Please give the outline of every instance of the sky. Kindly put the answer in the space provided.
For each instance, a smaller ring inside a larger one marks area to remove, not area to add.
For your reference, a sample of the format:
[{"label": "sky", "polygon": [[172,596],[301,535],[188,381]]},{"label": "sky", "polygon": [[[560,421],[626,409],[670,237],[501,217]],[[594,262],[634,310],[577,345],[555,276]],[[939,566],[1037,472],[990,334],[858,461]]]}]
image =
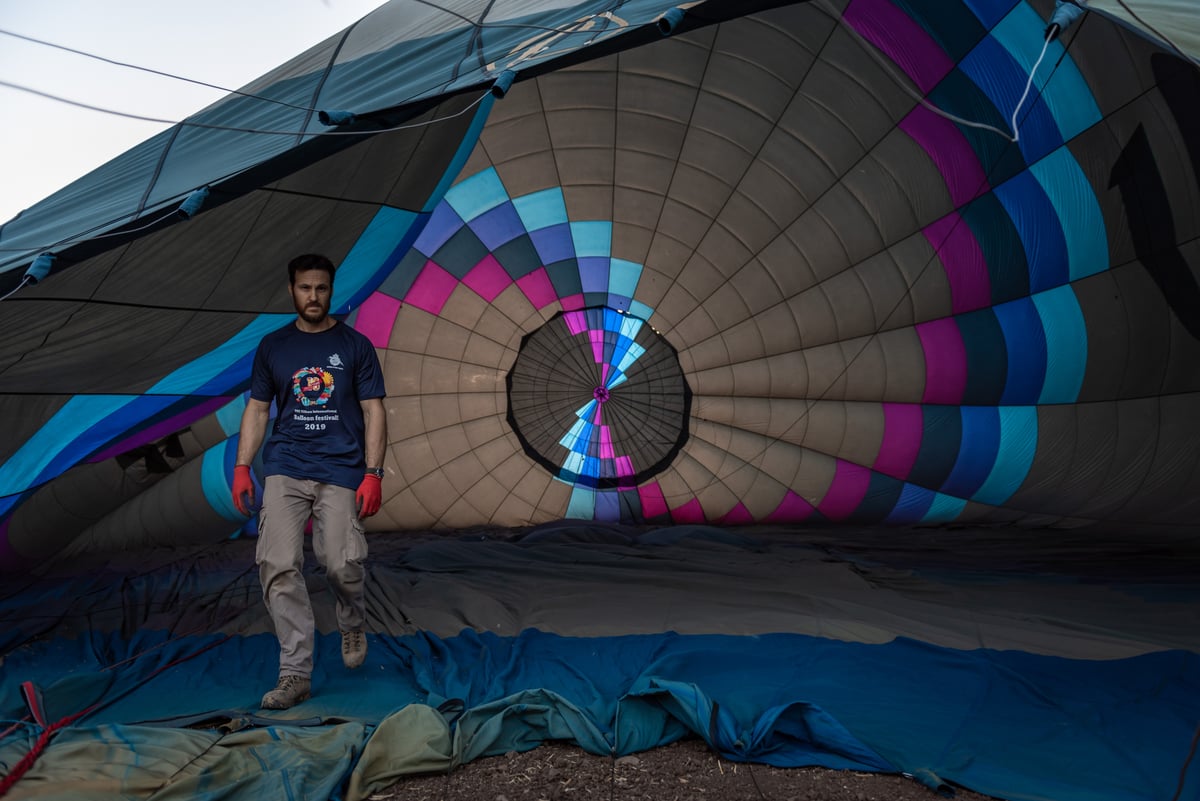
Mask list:
[{"label": "sky", "polygon": [[[200,3],[177,0],[0,0],[0,30],[234,90],[357,21],[386,0],[210,0]],[[170,126],[91,110],[0,85],[0,224],[126,150]],[[0,33],[0,84],[12,84],[81,103],[135,115],[178,121],[223,97],[227,92],[107,63]]]}]

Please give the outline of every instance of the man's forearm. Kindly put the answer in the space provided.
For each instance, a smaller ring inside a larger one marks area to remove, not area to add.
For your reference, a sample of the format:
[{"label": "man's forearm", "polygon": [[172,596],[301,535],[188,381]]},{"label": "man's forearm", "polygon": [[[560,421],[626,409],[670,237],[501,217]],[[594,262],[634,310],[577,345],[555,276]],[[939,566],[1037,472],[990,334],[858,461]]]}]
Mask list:
[{"label": "man's forearm", "polygon": [[252,400],[247,403],[242,416],[240,427],[236,464],[243,465],[251,464],[258,452],[264,438],[269,417],[269,411],[265,404],[260,405]]},{"label": "man's forearm", "polygon": [[365,438],[364,456],[367,467],[373,468],[382,467],[387,443],[386,414],[382,401],[377,398],[363,403]]}]

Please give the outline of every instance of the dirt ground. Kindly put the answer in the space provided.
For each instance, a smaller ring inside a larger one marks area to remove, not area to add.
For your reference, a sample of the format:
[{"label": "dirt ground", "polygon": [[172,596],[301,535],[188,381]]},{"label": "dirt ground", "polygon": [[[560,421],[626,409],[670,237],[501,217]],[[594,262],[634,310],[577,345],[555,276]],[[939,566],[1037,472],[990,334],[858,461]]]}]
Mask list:
[{"label": "dirt ground", "polygon": [[[912,779],[902,776],[811,768],[780,769],[764,765],[730,762],[715,755],[702,740],[690,739],[638,754],[615,759],[592,755],[573,745],[548,743],[530,751],[475,760],[448,774],[430,774],[408,777],[369,798],[373,801],[582,801],[589,799],[612,801],[765,801],[932,801],[945,797]],[[956,787],[954,798],[964,801],[992,801],[986,796]]]}]

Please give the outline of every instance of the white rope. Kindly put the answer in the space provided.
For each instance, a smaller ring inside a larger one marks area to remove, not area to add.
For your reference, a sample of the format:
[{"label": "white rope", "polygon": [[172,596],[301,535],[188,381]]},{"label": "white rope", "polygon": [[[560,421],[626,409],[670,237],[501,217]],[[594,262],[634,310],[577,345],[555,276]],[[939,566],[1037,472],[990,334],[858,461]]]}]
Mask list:
[{"label": "white rope", "polygon": [[1051,41],[1051,37],[1047,36],[1044,41],[1041,53],[1030,71],[1024,91],[1013,112],[1011,120],[1011,128],[1013,133],[1012,142],[1019,142],[1019,131],[1017,119],[1019,111],[1027,98],[1031,90],[1035,75],[1045,56]]},{"label": "white rope", "polygon": [[823,0],[817,0],[819,4],[851,34],[862,45],[866,51],[895,81],[898,86],[917,102],[928,110],[950,121],[969,127],[990,131],[1013,143],[1019,142],[1019,128],[1017,122],[1017,117],[1032,88],[1034,78],[1049,48],[1050,38],[1046,37],[1040,54],[1029,74],[1025,89],[1013,112],[1009,132],[989,124],[966,119],[948,112],[936,106],[920,93],[912,88],[907,77],[898,75],[892,62],[882,56],[874,45],[846,22],[843,15]]},{"label": "white rope", "polygon": [[89,241],[116,236],[123,236],[147,229],[167,218],[175,215],[179,209],[174,209],[158,217],[142,226],[133,229],[96,235],[89,237]]},{"label": "white rope", "polygon": [[20,284],[2,297],[0,297],[0,302],[6,300],[22,288],[28,283],[30,279],[29,275],[25,275]]},{"label": "white rope", "polygon": [[176,126],[184,126],[210,130],[227,131],[251,134],[286,136],[290,137],[313,136],[366,136],[431,125],[460,116],[478,105],[490,92],[490,87],[468,106],[453,114],[424,121],[403,124],[387,128],[351,131],[327,130],[323,131],[313,130],[279,130],[250,128],[209,124],[189,119],[179,120],[147,116],[120,111],[73,100],[0,79],[0,86],[36,95],[57,102],[89,110],[134,120]]}]

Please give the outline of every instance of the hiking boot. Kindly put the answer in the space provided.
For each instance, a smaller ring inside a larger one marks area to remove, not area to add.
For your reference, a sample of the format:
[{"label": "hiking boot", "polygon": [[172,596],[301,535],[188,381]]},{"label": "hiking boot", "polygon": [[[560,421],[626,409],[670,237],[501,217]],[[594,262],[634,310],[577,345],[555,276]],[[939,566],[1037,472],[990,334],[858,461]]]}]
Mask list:
[{"label": "hiking boot", "polygon": [[350,669],[358,668],[364,663],[367,651],[367,645],[365,637],[362,631],[342,631],[342,657],[345,666]]},{"label": "hiking boot", "polygon": [[261,704],[262,709],[286,709],[309,698],[311,689],[311,682],[309,678],[295,675],[285,675],[280,677],[275,688],[264,695]]}]

